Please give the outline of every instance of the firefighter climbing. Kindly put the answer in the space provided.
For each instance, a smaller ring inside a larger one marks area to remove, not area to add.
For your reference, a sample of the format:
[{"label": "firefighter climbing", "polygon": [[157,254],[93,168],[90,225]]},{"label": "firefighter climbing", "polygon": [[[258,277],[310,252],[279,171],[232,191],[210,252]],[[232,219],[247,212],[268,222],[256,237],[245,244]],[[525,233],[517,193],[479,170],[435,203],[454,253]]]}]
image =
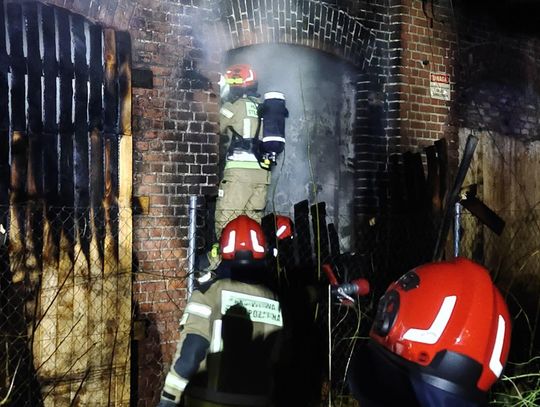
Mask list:
[{"label": "firefighter climbing", "polygon": [[[285,119],[288,115],[283,94],[279,92],[267,92],[262,103],[257,92],[258,83],[255,71],[248,64],[237,64],[229,67],[223,78],[221,97],[224,102],[220,110],[220,131],[221,135],[219,169],[220,182],[214,215],[214,237],[219,239],[222,229],[227,222],[240,214],[244,214],[260,222],[266,205],[268,187],[271,180],[271,171],[279,154],[283,151],[285,142]],[[214,244],[207,253],[198,260],[198,269],[208,274],[218,267],[221,260],[217,244]]]},{"label": "firefighter climbing", "polygon": [[224,225],[232,218],[243,213],[260,222],[266,204],[267,192],[271,176],[270,170],[278,155],[284,149],[284,121],[288,114],[285,104],[285,96],[279,92],[268,92],[262,104],[257,93],[258,83],[254,70],[248,64],[237,64],[228,68],[225,74],[225,81],[229,88],[228,96],[220,111],[220,132],[224,141],[221,156],[224,167],[217,198],[215,216],[215,232],[218,239]]},{"label": "firefighter climbing", "polygon": [[227,224],[222,233],[220,244],[223,260],[218,270],[216,279],[194,291],[186,307],[180,324],[182,333],[175,357],[165,381],[158,407],[173,407],[181,405],[188,407],[229,407],[238,406],[267,407],[272,405],[272,397],[276,390],[273,386],[273,378],[279,363],[277,351],[283,326],[281,306],[272,290],[267,285],[267,247],[264,234],[259,224],[245,215],[241,215]]}]

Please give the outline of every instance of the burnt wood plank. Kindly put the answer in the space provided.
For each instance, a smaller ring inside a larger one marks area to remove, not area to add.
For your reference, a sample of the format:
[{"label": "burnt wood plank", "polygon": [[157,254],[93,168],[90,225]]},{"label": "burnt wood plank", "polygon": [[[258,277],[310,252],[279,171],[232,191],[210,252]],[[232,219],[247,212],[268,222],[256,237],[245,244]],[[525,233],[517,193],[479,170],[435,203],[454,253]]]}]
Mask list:
[{"label": "burnt wood plank", "polygon": [[427,187],[427,192],[430,203],[432,215],[437,217],[440,213],[442,205],[440,197],[440,186],[439,169],[437,157],[437,150],[434,144],[424,148],[426,154],[427,168],[427,177],[426,181]]},{"label": "burnt wood plank", "polygon": [[58,65],[56,57],[56,29],[54,9],[52,7],[42,6],[41,10],[43,43],[43,73],[44,77],[43,82],[44,89],[43,98],[43,111],[44,115],[43,122],[43,157],[44,161],[43,166],[44,170],[43,177],[43,190],[45,198],[49,206],[54,206],[58,205],[58,152],[57,145],[58,135],[57,112],[57,95],[58,91],[57,87]]},{"label": "burnt wood plank", "polygon": [[37,3],[26,3],[24,6],[24,14],[26,33],[26,39],[27,53],[26,62],[28,77],[27,102],[28,102],[28,127],[30,134],[40,134],[42,130],[42,88],[41,84],[42,68],[42,62],[40,48],[40,39]]},{"label": "burnt wood plank", "polygon": [[55,311],[59,284],[58,275],[64,271],[59,271],[60,252],[59,248],[62,226],[62,216],[59,209],[58,176],[59,157],[57,145],[59,137],[58,133],[57,112],[58,89],[57,85],[58,71],[55,12],[53,7],[40,5],[38,16],[39,35],[41,36],[42,48],[43,102],[42,111],[43,119],[41,139],[43,166],[42,176],[43,184],[42,194],[45,204],[45,217],[43,221],[42,266],[40,301],[40,322],[35,334],[37,341],[41,346],[36,348],[38,357],[33,361],[40,366],[39,372],[44,375],[53,375],[57,368],[56,351],[56,339],[59,325]]},{"label": "burnt wood plank", "polygon": [[82,250],[85,256],[89,258],[91,231],[87,226],[90,222],[90,212],[89,153],[88,100],[88,69],[85,27],[85,20],[80,15],[72,15],[72,32],[74,47],[74,53],[73,57],[74,65],[75,88],[74,99],[75,106],[74,133],[74,198],[76,209],[76,215],[77,229]]},{"label": "burnt wood plank", "polygon": [[20,265],[24,264],[25,238],[26,234],[25,229],[25,211],[19,205],[26,201],[26,172],[28,160],[28,139],[26,133],[25,94],[25,79],[26,69],[23,48],[23,30],[22,9],[20,4],[7,4],[7,19],[10,50],[11,90],[11,124],[12,128],[11,141],[10,201],[11,205],[10,232],[10,259],[13,266],[13,282],[21,282],[25,277],[25,271]]},{"label": "burnt wood plank", "polygon": [[269,246],[269,248],[273,248],[277,247],[276,228],[275,214],[271,213],[264,216],[261,220],[261,226],[266,239]]},{"label": "burnt wood plank", "polygon": [[426,182],[426,178],[423,165],[421,153],[417,152],[412,154],[412,168],[413,172],[415,189],[416,197],[416,201],[418,206],[418,210],[425,213],[425,211],[428,206],[427,191]]},{"label": "burnt wood plank", "polygon": [[328,223],[328,233],[330,252],[332,257],[336,258],[341,255],[340,247],[339,236],[336,228],[334,223],[330,223],[329,225]]},{"label": "burnt wood plank", "polygon": [[[118,71],[118,83],[119,107],[119,134],[122,136],[132,136],[131,119],[132,91],[131,58],[131,40],[128,32],[116,32],[116,44]],[[126,181],[131,185],[131,179]]]},{"label": "burnt wood plank", "polygon": [[268,260],[269,267],[271,270],[270,280],[269,283],[275,288],[280,287],[281,282],[280,275],[280,271],[278,265],[277,257],[275,257],[275,254],[278,249],[278,240],[276,234],[276,218],[274,213],[271,213],[261,218],[261,227],[265,236],[269,253]]},{"label": "burnt wood plank", "polygon": [[9,253],[12,270],[12,282],[17,283],[23,281],[26,276],[24,265],[25,261],[25,210],[19,205],[26,201],[26,173],[28,158],[28,139],[26,133],[25,94],[26,90],[25,81],[26,71],[23,48],[23,30],[22,9],[19,4],[7,4],[7,24],[9,41],[11,81],[10,85],[11,139],[10,197],[11,206],[9,232],[10,249]]},{"label": "burnt wood plank", "polygon": [[103,43],[102,38],[103,33],[101,27],[97,25],[90,25],[90,51],[89,78],[89,103],[88,108],[90,132],[90,198],[93,215],[93,228],[96,235],[96,242],[99,258],[103,260],[103,242],[105,230],[104,225],[104,214],[103,209],[104,187],[105,183],[103,170],[104,162],[103,133],[103,114],[102,110],[103,106],[102,94],[103,90],[103,54],[102,47]]},{"label": "burnt wood plank", "polygon": [[444,204],[448,186],[448,147],[447,140],[444,138],[438,140],[434,142],[437,152],[437,156],[439,171],[439,193],[440,201]]},{"label": "burnt wood plank", "polygon": [[330,259],[330,252],[328,234],[326,220],[326,206],[325,202],[320,202],[311,206],[310,210],[311,214],[314,243],[315,255],[320,265],[327,263]]},{"label": "burnt wood plank", "polygon": [[396,154],[390,155],[390,173],[389,178],[390,196],[390,200],[391,208],[393,213],[398,213],[402,212],[405,208],[406,196],[405,198],[404,187],[402,172],[402,165],[400,162],[400,155]]},{"label": "burnt wood plank", "polygon": [[105,66],[104,89],[104,133],[108,135],[117,135],[119,132],[119,126],[118,119],[119,115],[118,96],[118,76],[117,67],[116,44],[116,33],[110,29],[105,29],[103,33],[104,37],[104,58]]},{"label": "burnt wood plank", "polygon": [[421,212],[425,208],[426,202],[426,196],[425,177],[420,153],[407,152],[403,154],[405,183],[408,210],[412,212]]},{"label": "burnt wood plank", "polygon": [[[10,124],[9,119],[9,92],[8,81],[9,61],[6,48],[6,30],[4,13],[0,11],[0,207],[0,221],[4,227],[7,225],[7,212],[5,208],[9,202],[9,186],[10,180],[9,153],[9,128]],[[3,10],[3,1],[0,1],[1,10]]]},{"label": "burnt wood plank", "polygon": [[[74,243],[74,247],[77,254],[73,266],[74,279],[80,284],[85,280],[92,281],[90,268],[92,261],[90,257],[90,249],[92,234],[90,219],[89,168],[89,155],[88,98],[88,61],[86,39],[86,20],[79,15],[71,14],[72,50],[73,54],[74,70],[74,147],[73,153],[74,159],[74,192],[76,236]],[[72,336],[77,347],[76,351],[77,359],[72,369],[79,371],[86,369],[93,356],[86,351],[91,344],[92,339],[88,338],[88,326],[95,327],[94,310],[93,304],[75,299],[73,306],[73,315],[85,315],[76,326],[73,326]],[[81,382],[79,386],[86,388],[85,383]],[[88,295],[88,291],[84,290],[85,295]]]},{"label": "burnt wood plank", "polygon": [[294,205],[294,219],[299,252],[298,257],[301,264],[311,264],[312,260],[313,252],[311,240],[311,235],[309,219],[309,205],[307,199]]},{"label": "burnt wood plank", "polygon": [[24,3],[23,8],[23,15],[26,34],[26,64],[28,88],[26,93],[27,111],[28,151],[27,176],[27,192],[28,196],[27,213],[27,233],[26,238],[28,253],[27,264],[38,265],[30,268],[30,275],[32,283],[39,284],[41,273],[43,234],[42,203],[41,199],[43,190],[43,166],[42,131],[43,127],[42,118],[42,69],[38,15],[38,3]]},{"label": "burnt wood plank", "polygon": [[[104,206],[106,213],[106,222],[112,237],[118,237],[118,159],[119,155],[118,124],[118,77],[116,47],[116,34],[114,30],[108,29],[104,29],[103,34],[103,47],[105,67],[104,76],[104,135],[105,139],[104,144],[104,178],[105,182],[104,197]],[[114,239],[110,244],[110,252],[104,256],[113,256],[113,258],[118,258],[118,240]]]},{"label": "burnt wood plank", "polygon": [[108,160],[105,169],[105,199],[110,203],[114,202],[118,196],[118,141],[119,127],[118,120],[119,116],[118,91],[118,73],[117,69],[115,31],[108,29],[104,29],[104,56],[105,64],[104,87],[104,128],[106,155],[108,155]]},{"label": "burnt wood plank", "polygon": [[[118,217],[118,274],[117,278],[118,296],[116,309],[119,316],[117,328],[119,334],[115,339],[122,343],[129,342],[129,334],[131,330],[131,317],[132,311],[131,307],[132,239],[133,234],[132,225],[132,208],[131,210],[133,172],[132,168],[133,156],[131,122],[131,41],[128,32],[116,32],[116,44],[118,71],[119,111],[119,130],[120,134],[119,147],[118,176],[119,180],[118,193],[119,212]],[[128,376],[125,371],[121,373],[124,367],[129,373],[129,365],[123,365],[130,359],[129,352],[129,347],[115,349],[114,358],[111,362],[112,366],[117,366],[116,387],[121,390],[115,394],[115,404],[120,405],[125,399],[129,400],[130,387]]]},{"label": "burnt wood plank", "polygon": [[72,80],[74,76],[74,70],[71,52],[71,34],[69,13],[62,9],[56,9],[59,53],[60,100],[59,121],[60,145],[60,197],[62,205],[70,208],[74,208],[74,174],[73,151],[73,120],[72,116],[73,104],[73,93]]},{"label": "burnt wood plank", "polygon": [[415,201],[415,189],[413,171],[412,156],[412,152],[408,151],[403,154],[403,170],[404,184],[405,206],[408,213],[414,211]]},{"label": "burnt wood plank", "polygon": [[[60,235],[57,271],[58,281],[69,281],[69,283],[58,292],[58,298],[55,302],[56,316],[56,345],[57,349],[55,353],[56,369],[72,365],[77,353],[72,332],[72,325],[68,322],[72,319],[77,305],[75,295],[77,288],[75,282],[76,278],[75,265],[79,258],[75,245],[74,178],[74,170],[73,151],[74,147],[73,102],[74,93],[73,86],[74,71],[72,50],[71,20],[69,11],[59,8],[55,8],[56,21],[59,87],[58,111],[59,121],[59,205],[63,207],[60,212],[61,231]],[[70,393],[70,385],[66,383],[60,383],[51,389],[51,396],[56,404],[66,403]]]},{"label": "burnt wood plank", "polygon": [[298,282],[305,284],[310,284],[314,283],[316,279],[316,275],[313,271],[313,248],[311,240],[311,231],[309,219],[309,204],[307,200],[304,200],[294,205],[294,218],[296,237],[296,249],[299,269]]},{"label": "burnt wood plank", "polygon": [[25,95],[26,88],[25,83],[26,68],[23,47],[23,29],[22,8],[20,4],[11,3],[7,5],[7,14],[8,30],[10,50],[11,90],[11,126],[13,131],[26,132]]},{"label": "burnt wood plank", "polygon": [[85,32],[85,21],[81,16],[72,15],[72,31],[74,47],[74,66],[75,88],[74,98],[75,108],[74,132],[75,138],[74,148],[75,192],[75,201],[77,208],[88,208],[90,203],[89,194],[89,169],[88,146],[88,75],[87,54]]},{"label": "burnt wood plank", "polygon": [[28,3],[24,5],[24,16],[26,32],[26,37],[27,53],[26,62],[28,86],[27,92],[28,116],[28,123],[29,153],[27,187],[29,198],[34,200],[41,196],[43,188],[43,174],[42,131],[43,127],[42,118],[42,90],[41,81],[42,71],[40,49],[40,38],[39,31],[37,3]]}]

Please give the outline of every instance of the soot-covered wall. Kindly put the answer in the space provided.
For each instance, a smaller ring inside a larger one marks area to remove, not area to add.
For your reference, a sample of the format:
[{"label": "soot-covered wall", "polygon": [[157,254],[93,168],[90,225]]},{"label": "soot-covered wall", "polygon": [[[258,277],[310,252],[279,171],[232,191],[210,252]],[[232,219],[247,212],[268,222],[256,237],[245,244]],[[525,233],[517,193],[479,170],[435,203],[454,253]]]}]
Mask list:
[{"label": "soot-covered wall", "polygon": [[339,228],[341,238],[349,238],[354,192],[354,174],[353,161],[354,157],[353,134],[355,114],[355,69],[342,61],[322,52],[304,47],[277,44],[245,47],[229,52],[224,65],[236,63],[250,63],[256,72],[261,96],[270,91],[279,91],[285,94],[289,117],[286,122],[286,147],[272,171],[272,183],[269,189],[266,211],[290,214],[295,203],[307,199],[311,202],[325,202],[328,215]]}]

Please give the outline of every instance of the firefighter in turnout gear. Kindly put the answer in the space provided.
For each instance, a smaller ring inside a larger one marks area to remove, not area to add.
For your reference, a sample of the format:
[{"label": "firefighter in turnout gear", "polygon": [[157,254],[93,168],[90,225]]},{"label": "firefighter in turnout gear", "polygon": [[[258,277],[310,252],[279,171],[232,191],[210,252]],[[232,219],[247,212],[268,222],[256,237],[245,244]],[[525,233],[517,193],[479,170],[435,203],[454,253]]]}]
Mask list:
[{"label": "firefighter in turnout gear", "polygon": [[255,73],[249,65],[240,64],[229,67],[225,75],[225,81],[229,88],[229,100],[223,104],[220,113],[220,133],[225,141],[221,148],[221,166],[224,166],[216,203],[215,218],[215,235],[219,238],[222,228],[233,218],[241,214],[246,214],[260,223],[266,203],[267,191],[271,175],[268,163],[261,162],[259,135],[261,128],[258,112],[260,101],[257,97],[257,84]]},{"label": "firefighter in turnout gear", "polygon": [[272,401],[274,369],[277,364],[279,339],[283,324],[280,304],[275,295],[266,285],[266,243],[262,229],[258,223],[244,214],[227,224],[222,233],[220,244],[223,260],[219,269],[223,271],[215,280],[194,292],[189,300],[180,323],[181,337],[172,365],[166,378],[158,407],[172,407],[182,405],[188,407],[270,406]]}]

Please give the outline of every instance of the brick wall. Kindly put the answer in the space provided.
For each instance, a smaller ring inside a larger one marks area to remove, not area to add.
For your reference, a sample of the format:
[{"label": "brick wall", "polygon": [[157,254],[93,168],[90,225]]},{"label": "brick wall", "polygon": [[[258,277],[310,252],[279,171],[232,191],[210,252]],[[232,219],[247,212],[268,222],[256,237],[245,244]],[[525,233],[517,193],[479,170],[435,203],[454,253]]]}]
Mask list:
[{"label": "brick wall", "polygon": [[450,18],[450,9],[438,3],[432,7],[430,2],[414,1],[405,1],[402,7],[402,31],[401,38],[402,58],[402,85],[401,89],[403,96],[400,108],[401,134],[401,149],[416,151],[453,131],[448,125],[448,116],[450,112],[451,102],[430,98],[430,72],[449,74],[453,85],[455,83],[454,56],[456,38],[452,28],[452,22]]},{"label": "brick wall", "polygon": [[[525,29],[521,31],[518,23],[507,31],[501,21],[506,21],[510,10],[500,9],[501,15],[494,15],[491,3],[481,2],[471,12],[469,2],[454,2],[454,11],[450,1],[424,2],[417,0],[404,0],[402,5],[401,46],[402,51],[400,88],[403,96],[400,105],[400,149],[418,151],[434,140],[445,137],[450,141],[451,166],[457,166],[458,130],[462,126],[471,129],[485,129],[498,133],[530,140],[538,139],[540,135],[538,125],[538,101],[539,78],[537,69],[539,41]],[[429,97],[429,72],[440,72],[450,74],[452,85],[452,101],[440,101]],[[528,12],[526,7],[511,20],[524,21]]]},{"label": "brick wall", "polygon": [[188,218],[188,195],[203,195],[213,192],[217,183],[217,143],[218,99],[216,71],[204,56],[200,41],[196,38],[194,27],[209,11],[203,7],[195,8],[191,1],[139,1],[131,18],[130,29],[133,39],[133,67],[151,69],[153,73],[153,89],[134,89],[133,97],[134,159],[134,195],[150,197],[149,214],[136,216],[134,226],[135,234],[134,249],[138,264],[134,287],[137,320],[144,321],[147,328],[146,337],[135,343],[134,374],[138,375],[137,406],[155,406],[165,373],[173,356],[178,335],[178,324],[185,302],[185,277]]}]

